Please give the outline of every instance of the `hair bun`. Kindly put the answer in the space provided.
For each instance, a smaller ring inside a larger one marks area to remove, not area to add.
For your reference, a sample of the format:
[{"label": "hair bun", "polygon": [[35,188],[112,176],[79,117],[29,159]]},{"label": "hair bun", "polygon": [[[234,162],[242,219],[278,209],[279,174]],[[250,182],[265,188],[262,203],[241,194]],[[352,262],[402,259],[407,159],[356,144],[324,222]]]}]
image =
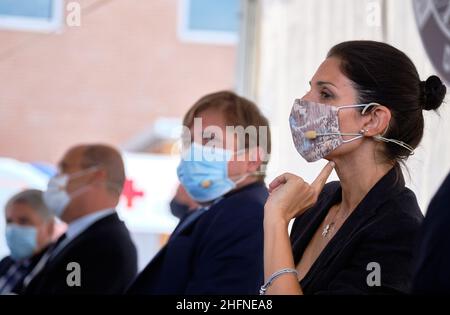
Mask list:
[{"label": "hair bun", "polygon": [[445,97],[446,93],[446,86],[442,82],[438,76],[432,75],[426,81],[422,81],[421,84],[423,96],[423,106],[422,106],[424,110],[436,110],[442,103]]}]

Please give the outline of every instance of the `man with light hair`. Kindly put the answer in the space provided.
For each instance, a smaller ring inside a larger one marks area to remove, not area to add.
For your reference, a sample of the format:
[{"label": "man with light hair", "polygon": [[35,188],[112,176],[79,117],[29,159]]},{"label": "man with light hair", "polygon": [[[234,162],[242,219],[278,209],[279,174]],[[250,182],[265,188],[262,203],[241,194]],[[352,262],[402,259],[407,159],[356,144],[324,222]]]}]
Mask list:
[{"label": "man with light hair", "polygon": [[263,225],[264,205],[268,196],[268,191],[264,183],[265,169],[269,159],[270,149],[270,130],[268,120],[254,103],[230,91],[220,91],[203,96],[189,109],[184,118],[183,150],[177,172],[180,183],[189,198],[184,199],[189,208],[197,208],[186,212],[173,232],[167,243],[144,269],[126,292],[129,294],[208,295],[257,294],[263,280]]},{"label": "man with light hair", "polygon": [[9,294],[14,293],[19,294],[22,292],[24,279],[35,266],[40,259],[45,250],[52,241],[55,230],[55,221],[53,215],[43,202],[42,191],[34,189],[30,189],[18,193],[11,198],[7,203],[5,207],[6,229],[6,238],[7,244],[10,250],[10,255],[4,258],[0,262],[0,294]]}]

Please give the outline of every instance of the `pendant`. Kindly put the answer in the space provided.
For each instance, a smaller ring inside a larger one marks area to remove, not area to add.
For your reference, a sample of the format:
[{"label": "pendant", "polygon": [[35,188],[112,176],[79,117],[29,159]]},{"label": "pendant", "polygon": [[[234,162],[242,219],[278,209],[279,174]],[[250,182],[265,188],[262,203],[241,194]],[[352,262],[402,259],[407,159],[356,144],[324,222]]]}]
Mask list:
[{"label": "pendant", "polygon": [[323,237],[327,237],[328,233],[329,233],[331,228],[334,224],[334,222],[327,224],[323,230],[322,235]]}]

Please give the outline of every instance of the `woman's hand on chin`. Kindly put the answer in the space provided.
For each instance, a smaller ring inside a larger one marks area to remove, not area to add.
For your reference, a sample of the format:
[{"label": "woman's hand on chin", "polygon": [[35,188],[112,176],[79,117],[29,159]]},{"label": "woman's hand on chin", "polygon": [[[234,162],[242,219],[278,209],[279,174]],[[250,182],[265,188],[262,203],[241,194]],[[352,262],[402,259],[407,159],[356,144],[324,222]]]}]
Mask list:
[{"label": "woman's hand on chin", "polygon": [[269,186],[269,197],[265,205],[265,223],[283,223],[287,225],[291,219],[295,218],[314,205],[327,180],[334,168],[335,165],[333,161],[327,163],[315,180],[310,184],[307,183],[300,177],[290,173],[285,173],[279,176],[272,181]]}]

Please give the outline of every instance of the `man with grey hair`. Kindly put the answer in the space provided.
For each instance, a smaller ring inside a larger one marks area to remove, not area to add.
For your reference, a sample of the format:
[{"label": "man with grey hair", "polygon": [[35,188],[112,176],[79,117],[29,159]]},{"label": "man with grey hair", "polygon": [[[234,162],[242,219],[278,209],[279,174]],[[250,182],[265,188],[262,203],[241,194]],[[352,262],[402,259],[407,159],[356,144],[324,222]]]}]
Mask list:
[{"label": "man with grey hair", "polygon": [[54,216],[44,203],[42,196],[42,191],[34,189],[30,189],[21,192],[13,196],[7,203],[5,207],[6,227],[6,238],[7,244],[10,250],[10,255],[4,258],[0,262],[0,294],[8,294],[15,293],[20,294],[23,288],[23,282],[25,278],[34,267],[40,259],[45,249],[52,241],[54,232],[55,224]]},{"label": "man with grey hair", "polygon": [[48,187],[44,194],[44,202],[55,215],[68,224],[67,232],[51,247],[47,251],[26,281],[27,286],[24,294],[121,294],[137,273],[137,253],[126,226],[119,218],[115,210],[120,198],[125,179],[124,165],[120,153],[110,146],[101,144],[86,144],[71,147],[59,162],[59,173],[49,181]]}]

